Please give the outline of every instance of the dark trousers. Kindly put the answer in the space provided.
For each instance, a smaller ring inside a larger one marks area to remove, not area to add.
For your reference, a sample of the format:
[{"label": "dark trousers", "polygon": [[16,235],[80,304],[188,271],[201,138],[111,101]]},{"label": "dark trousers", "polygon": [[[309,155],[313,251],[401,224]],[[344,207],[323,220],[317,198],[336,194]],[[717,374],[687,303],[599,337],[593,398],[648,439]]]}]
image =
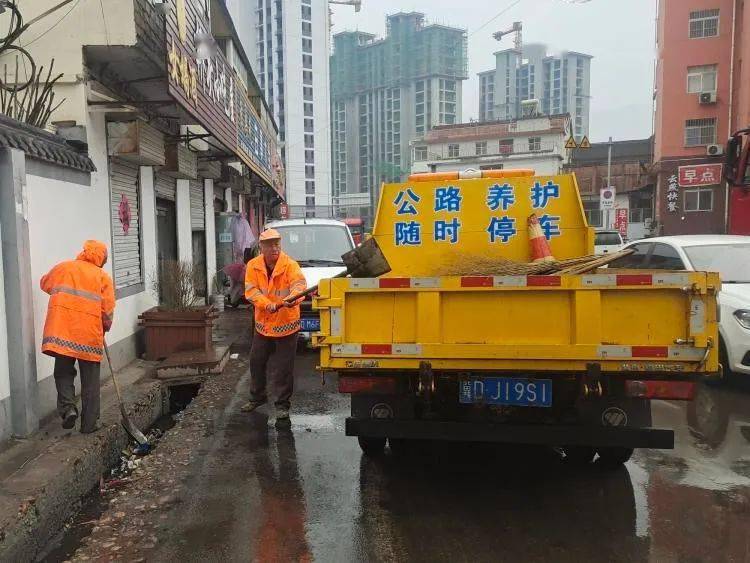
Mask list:
[{"label": "dark trousers", "polygon": [[268,337],[260,334],[256,331],[253,338],[250,355],[250,366],[251,372],[250,393],[252,401],[264,401],[267,397],[267,380],[270,379],[272,386],[276,388],[276,398],[275,405],[280,408],[289,408],[294,385],[294,366],[298,337],[298,332],[284,337]]},{"label": "dark trousers", "polygon": [[92,431],[100,415],[100,362],[87,361],[65,356],[55,356],[54,376],[57,392],[57,410],[62,419],[71,408],[78,412],[75,400],[75,391],[74,382],[76,374],[75,364],[77,360],[81,378],[81,431]]}]

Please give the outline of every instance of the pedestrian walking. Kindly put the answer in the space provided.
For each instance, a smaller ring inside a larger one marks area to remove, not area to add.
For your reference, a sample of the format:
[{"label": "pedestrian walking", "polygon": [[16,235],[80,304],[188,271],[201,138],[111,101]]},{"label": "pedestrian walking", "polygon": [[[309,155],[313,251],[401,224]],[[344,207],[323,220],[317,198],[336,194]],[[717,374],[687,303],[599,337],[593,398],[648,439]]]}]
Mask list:
[{"label": "pedestrian walking", "polygon": [[254,304],[254,325],[255,331],[250,354],[251,383],[250,388],[250,401],[242,407],[242,411],[251,412],[267,402],[267,379],[276,387],[276,426],[283,426],[289,424],[289,411],[294,382],[294,365],[300,321],[300,299],[290,303],[284,301],[288,296],[298,294],[306,289],[306,283],[299,264],[282,251],[280,233],[273,229],[268,229],[259,236],[261,254],[247,263],[245,282],[245,297]]},{"label": "pedestrian walking", "polygon": [[58,264],[40,280],[41,290],[50,295],[42,343],[42,352],[55,358],[54,375],[57,392],[57,409],[65,429],[73,428],[79,415],[75,400],[75,391],[76,361],[81,377],[81,433],[90,433],[100,429],[100,364],[102,359],[104,342],[104,332],[109,331],[112,325],[115,305],[115,296],[111,277],[102,268],[107,261],[108,255],[106,244],[89,239],[75,260],[67,261]]}]

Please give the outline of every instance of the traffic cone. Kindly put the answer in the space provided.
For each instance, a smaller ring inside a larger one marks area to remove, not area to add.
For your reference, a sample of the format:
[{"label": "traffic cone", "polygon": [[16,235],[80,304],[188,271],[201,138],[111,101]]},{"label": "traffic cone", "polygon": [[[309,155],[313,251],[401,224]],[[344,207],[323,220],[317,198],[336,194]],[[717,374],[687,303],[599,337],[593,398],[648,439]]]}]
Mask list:
[{"label": "traffic cone", "polygon": [[536,214],[531,214],[528,218],[527,222],[528,226],[528,232],[531,254],[531,261],[535,263],[542,262],[553,262],[556,260],[553,256],[548,242],[545,237]]}]

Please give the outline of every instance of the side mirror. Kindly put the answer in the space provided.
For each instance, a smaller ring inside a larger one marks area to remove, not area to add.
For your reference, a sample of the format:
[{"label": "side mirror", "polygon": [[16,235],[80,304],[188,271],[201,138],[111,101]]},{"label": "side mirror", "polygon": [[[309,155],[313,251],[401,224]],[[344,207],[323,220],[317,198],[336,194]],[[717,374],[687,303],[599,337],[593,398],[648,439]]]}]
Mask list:
[{"label": "side mirror", "polygon": [[745,129],[737,132],[729,139],[726,147],[725,176],[727,181],[731,186],[738,187],[750,187],[750,129]]}]

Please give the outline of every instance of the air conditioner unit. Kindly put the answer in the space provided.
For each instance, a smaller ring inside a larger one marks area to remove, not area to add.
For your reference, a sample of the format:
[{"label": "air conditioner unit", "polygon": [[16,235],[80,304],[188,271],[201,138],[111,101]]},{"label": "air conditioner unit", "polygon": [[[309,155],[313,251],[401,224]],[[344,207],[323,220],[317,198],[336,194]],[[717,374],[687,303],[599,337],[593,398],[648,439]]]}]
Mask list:
[{"label": "air conditioner unit", "polygon": [[724,147],[720,145],[716,144],[713,144],[706,147],[706,151],[708,156],[718,156],[723,154],[724,152]]},{"label": "air conditioner unit", "polygon": [[699,103],[702,105],[714,104],[717,100],[716,93],[714,92],[701,92],[698,97],[699,97]]}]

